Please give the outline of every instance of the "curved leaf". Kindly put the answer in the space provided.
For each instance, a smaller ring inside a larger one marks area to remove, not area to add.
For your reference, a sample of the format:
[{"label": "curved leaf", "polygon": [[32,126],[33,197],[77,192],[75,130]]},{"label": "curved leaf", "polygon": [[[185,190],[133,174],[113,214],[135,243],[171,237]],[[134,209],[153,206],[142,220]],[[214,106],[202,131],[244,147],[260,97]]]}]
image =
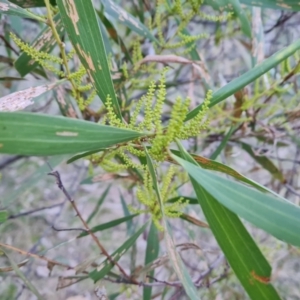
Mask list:
[{"label": "curved leaf", "polygon": [[[146,222],[142,227],[129,238],[125,241],[125,243],[116,250],[111,256],[116,263],[127,251],[136,241],[137,239],[146,228],[150,222]],[[107,259],[100,265],[102,267],[97,269],[96,269],[89,273],[89,277],[93,279],[94,281],[95,282],[100,280],[113,268],[113,264]]]},{"label": "curved leaf", "polygon": [[176,156],[171,156],[178,161],[200,186],[204,189],[219,202],[233,212],[260,228],[271,234],[281,240],[296,246],[300,246],[300,207],[286,201],[268,194],[264,194],[258,191],[227,179],[217,175],[212,172],[204,170]]},{"label": "curved leaf", "polygon": [[[195,154],[191,154],[191,155],[196,162],[203,168],[209,170],[217,171],[223,173],[232,177],[238,180],[248,184],[262,191],[265,191],[270,192],[268,189],[260,185],[254,181],[244,176],[235,170],[226,165],[223,164],[213,160]],[[182,154],[178,151],[172,149],[171,152],[176,155],[181,157]],[[171,157],[167,157],[169,161],[174,162]]]},{"label": "curved leaf", "polygon": [[91,0],[80,1],[68,0],[57,0],[57,2],[65,28],[72,43],[96,90],[101,100],[105,105],[108,94],[111,98],[114,109],[120,119],[121,119],[121,112],[112,81],[105,48],[101,31],[99,26],[94,8]]},{"label": "curved leaf", "polygon": [[103,147],[107,147],[134,139],[141,136],[141,133],[130,130],[121,129],[109,126],[101,125],[86,121],[61,117],[38,114],[16,112],[12,113],[6,112],[0,112],[0,153],[5,153],[27,155],[39,155],[44,156],[48,155],[69,154],[74,154],[79,152],[96,150]]},{"label": "curved leaf", "polygon": [[[277,52],[247,72],[231,81],[231,82],[213,93],[213,96],[209,105],[211,107],[219,103],[227,98],[233,94],[258,78],[265,73],[296,52],[300,47],[300,40],[296,40],[296,41],[287,47]],[[185,120],[187,121],[195,117],[202,107],[202,104],[196,107],[196,108],[189,112]]]},{"label": "curved leaf", "polygon": [[[271,267],[236,214],[235,214],[222,205],[195,180],[190,177],[200,205],[212,231],[218,243],[239,280],[249,295],[253,300],[260,299],[280,299],[273,286],[269,284],[271,273]],[[181,151],[181,155],[186,159],[185,162],[189,161],[189,164],[194,166],[197,164],[193,159],[184,149],[179,143],[178,145]]]},{"label": "curved leaf", "polygon": [[[40,7],[44,7],[45,5],[45,0],[29,0],[31,1],[25,0],[11,0],[9,1],[18,5],[23,8]],[[54,5],[56,4],[56,0],[50,0],[50,2],[53,6]]]},{"label": "curved leaf", "polygon": [[[103,224],[98,225],[92,228],[91,229],[92,232],[96,232],[105,230],[116,226],[124,222],[126,222],[132,219],[138,215],[139,214],[134,214],[125,217],[114,220]],[[83,232],[76,238],[80,238],[89,235],[89,233],[87,232]]]}]

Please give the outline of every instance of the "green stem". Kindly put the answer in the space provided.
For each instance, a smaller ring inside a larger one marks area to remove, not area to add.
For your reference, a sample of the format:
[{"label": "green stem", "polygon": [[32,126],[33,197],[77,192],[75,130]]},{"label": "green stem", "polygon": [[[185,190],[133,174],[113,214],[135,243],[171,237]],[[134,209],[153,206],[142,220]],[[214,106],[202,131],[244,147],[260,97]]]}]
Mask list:
[{"label": "green stem", "polygon": [[71,73],[68,64],[68,62],[67,57],[65,51],[65,46],[63,42],[62,42],[58,33],[56,29],[55,23],[54,23],[51,10],[51,6],[49,0],[45,0],[45,4],[47,9],[47,15],[48,21],[47,19],[47,24],[51,29],[59,47],[63,62],[63,64],[65,67],[66,76],[69,80],[74,90],[78,93],[77,88],[73,80],[68,77],[72,74]]}]

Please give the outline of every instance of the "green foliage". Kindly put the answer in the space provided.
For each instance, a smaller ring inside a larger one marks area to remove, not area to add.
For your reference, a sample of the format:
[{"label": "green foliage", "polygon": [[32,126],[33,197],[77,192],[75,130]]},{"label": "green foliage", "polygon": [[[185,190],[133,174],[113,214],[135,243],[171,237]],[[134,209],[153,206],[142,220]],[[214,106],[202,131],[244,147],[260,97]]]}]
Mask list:
[{"label": "green foliage", "polygon": [[[299,102],[300,40],[290,41],[286,46],[277,41],[265,48],[263,33],[283,37],[273,32],[290,18],[281,18],[272,25],[271,12],[252,7],[250,1],[222,1],[184,0],[130,1],[80,1],[58,0],[11,1],[3,0],[0,4],[1,13],[9,15],[3,24],[3,50],[0,69],[3,94],[0,99],[0,153],[16,155],[0,160],[1,182],[4,191],[0,207],[0,247],[4,255],[0,263],[1,272],[14,272],[37,298],[58,296],[40,290],[26,262],[17,263],[8,251],[47,261],[51,276],[52,268],[72,269],[74,277],[59,273],[58,290],[85,280],[93,280],[97,297],[112,298],[119,294],[129,299],[142,299],[141,286],[144,299],[184,297],[203,299],[223,297],[242,299],[248,296],[252,299],[276,299],[294,297],[292,291],[286,292],[286,279],[272,277],[272,266],[278,274],[278,251],[289,251],[287,255],[299,255],[295,247],[299,247],[299,189],[297,184],[299,144],[298,136],[300,109]],[[54,194],[54,180],[73,211],[64,208],[65,202],[46,205],[40,200]],[[262,7],[299,9],[298,5],[287,0],[276,3],[264,0],[255,3]],[[20,289],[11,288],[7,273],[4,277],[6,299]],[[69,187],[69,173],[78,176],[71,181],[80,182],[88,188]],[[46,181],[49,165],[52,169],[59,165],[62,175],[51,169],[51,178]],[[53,217],[42,212],[55,207],[60,211]],[[219,247],[218,257],[213,263],[206,258],[216,253],[216,242]],[[58,215],[68,228],[55,227]],[[56,230],[66,232],[49,236],[49,224]],[[53,156],[45,162],[33,156]],[[73,241],[87,236],[79,243],[73,248]],[[47,253],[51,248],[54,254],[50,260]],[[288,277],[294,276],[288,263]],[[73,230],[78,231],[75,239],[70,235]],[[97,187],[87,196],[93,183]],[[245,227],[240,217],[250,222]],[[57,252],[63,244],[67,251]],[[16,70],[25,79],[13,75]],[[66,169],[63,163],[66,159],[70,165]],[[224,255],[230,266],[222,263]],[[38,103],[34,98],[42,95]],[[26,108],[27,112],[14,112]],[[59,106],[62,116],[57,116]],[[56,97],[49,95],[52,89]],[[182,293],[177,296],[175,288]],[[45,81],[42,86],[37,80]]]}]

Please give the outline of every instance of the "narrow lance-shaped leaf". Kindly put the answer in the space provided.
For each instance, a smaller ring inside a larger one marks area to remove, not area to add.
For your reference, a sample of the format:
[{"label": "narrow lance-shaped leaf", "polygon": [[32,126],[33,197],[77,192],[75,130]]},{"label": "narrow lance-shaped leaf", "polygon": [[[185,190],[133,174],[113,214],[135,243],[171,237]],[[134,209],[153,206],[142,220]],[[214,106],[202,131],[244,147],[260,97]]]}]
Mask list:
[{"label": "narrow lance-shaped leaf", "polygon": [[86,157],[99,152],[105,151],[106,149],[101,148],[99,149],[94,150],[81,153],[77,154],[73,156],[67,160],[67,164],[69,164],[73,162],[78,160],[78,159]]},{"label": "narrow lance-shaped leaf", "polygon": [[4,112],[0,113],[0,153],[18,154],[25,155],[43,155],[74,154],[79,152],[95,150],[103,147],[107,147],[134,139],[142,136],[142,134],[131,130],[121,129],[110,126],[101,125],[86,121],[61,117],[38,114],[14,112],[15,113]]},{"label": "narrow lance-shaped leaf", "polygon": [[[181,219],[186,221],[197,226],[207,228],[209,227],[207,223],[201,221],[187,214],[183,213],[180,216]],[[197,203],[198,205],[198,200]]]},{"label": "narrow lance-shaped leaf", "polygon": [[[235,214],[222,205],[211,195],[196,181],[190,176],[199,203],[214,235],[226,258],[243,286],[249,295],[253,300],[260,299],[280,299],[277,293],[270,284],[271,268],[269,264],[261,252],[236,214]],[[197,164],[193,159],[184,149],[179,142],[178,144],[182,157],[185,157],[185,162],[189,161],[191,166]],[[174,159],[179,159],[178,157],[174,157]]]},{"label": "narrow lance-shaped leaf", "polygon": [[[244,176],[235,170],[226,165],[223,164],[218,162],[198,155],[191,154],[194,160],[203,168],[209,170],[217,171],[223,173],[232,177],[238,180],[248,184],[262,191],[265,191],[270,192],[268,189],[260,185],[254,181]],[[171,150],[172,153],[176,155],[181,157],[181,153],[179,151],[175,150]],[[169,161],[173,162],[172,157],[168,157]]]},{"label": "narrow lance-shaped leaf", "polygon": [[35,20],[46,23],[46,19],[42,17],[40,17],[34,14],[27,10],[26,10],[19,6],[7,0],[1,0],[0,3],[0,13],[9,15],[13,15],[25,18],[35,19]]},{"label": "narrow lance-shaped leaf", "polygon": [[8,215],[7,211],[0,211],[0,223],[1,223],[7,220]]},{"label": "narrow lance-shaped leaf", "polygon": [[[130,213],[128,207],[124,198],[121,192],[122,191],[119,191],[121,202],[125,218],[130,216]],[[127,235],[129,235],[133,234],[134,228],[133,224],[132,219],[130,219],[126,221],[127,233]]]},{"label": "narrow lance-shaped leaf", "polygon": [[189,298],[193,300],[197,300],[200,299],[196,289],[192,280],[184,264],[183,263],[181,258],[176,250],[171,234],[171,231],[167,223],[164,211],[164,208],[159,189],[155,171],[152,160],[145,146],[145,151],[146,155],[147,163],[152,180],[154,189],[157,195],[158,200],[159,200],[165,237],[165,240],[170,261],[171,261],[173,268],[175,272],[182,284]]},{"label": "narrow lance-shaped leaf", "polygon": [[9,95],[0,98],[0,112],[3,111],[13,111],[22,110],[28,106],[33,104],[35,103],[31,100],[34,98],[39,96],[48,91],[52,89],[58,85],[64,82],[64,80],[61,80],[52,84],[51,84],[28,88],[28,89],[9,94]]},{"label": "narrow lance-shaped leaf", "polygon": [[97,203],[94,209],[90,215],[89,216],[87,220],[87,224],[89,224],[96,215],[98,212],[102,204],[106,198],[111,187],[111,183],[105,190],[102,194]]},{"label": "narrow lance-shaped leaf", "polygon": [[[134,215],[129,215],[125,217],[120,218],[103,224],[101,224],[91,228],[91,231],[94,232],[102,231],[116,226],[122,223],[127,222],[131,220],[139,214],[132,214]],[[88,235],[90,234],[86,232],[82,232],[77,238],[80,238]]]},{"label": "narrow lance-shaped leaf", "polygon": [[234,131],[236,128],[235,126],[231,126],[229,130],[228,131],[220,144],[210,157],[211,160],[216,160],[216,159],[220,154],[222,151],[226,146],[228,141],[232,135]]},{"label": "narrow lance-shaped leaf", "polygon": [[[146,253],[145,260],[145,266],[149,264],[155,260],[158,256],[159,252],[159,244],[158,231],[154,223],[152,221],[151,225],[150,230],[148,234],[147,241]],[[151,299],[152,289],[151,287],[144,287],[143,292],[143,300],[149,300]],[[154,270],[151,270],[148,275],[153,276],[154,274]]]},{"label": "narrow lance-shaped leaf", "polygon": [[[44,7],[45,5],[45,0],[29,0],[31,1],[25,0],[9,0],[9,1],[18,5],[23,8],[40,7]],[[56,4],[56,0],[50,0],[50,2],[53,6],[54,5]]]},{"label": "narrow lance-shaped leaf", "polygon": [[[140,229],[129,238],[125,241],[125,243],[116,250],[111,256],[114,261],[117,262],[127,251],[136,241],[137,239],[146,228],[147,227],[149,222],[146,222]],[[94,281],[95,282],[102,279],[113,267],[113,265],[107,258],[100,266],[98,269],[96,269],[89,273],[89,277],[93,279]]]},{"label": "narrow lance-shaped leaf", "polygon": [[[262,75],[296,52],[300,47],[300,40],[298,40],[293,43],[287,47],[277,52],[265,60],[261,63],[257,65],[252,69],[237,78],[233,80],[228,84],[213,93],[213,96],[209,105],[211,107],[219,103],[227,98],[236,92],[255,80]],[[190,112],[188,114],[185,121],[187,121],[195,117],[202,107],[202,103]]]},{"label": "narrow lance-shaped leaf", "polygon": [[91,0],[77,1],[57,0],[57,2],[62,18],[64,24],[69,37],[76,51],[92,82],[100,98],[105,105],[108,94],[111,98],[114,109],[120,119],[121,119],[121,113],[120,109],[112,81],[107,59],[107,56],[101,32],[98,23],[95,11]]},{"label": "narrow lance-shaped leaf", "polygon": [[300,246],[300,208],[292,203],[288,202],[269,194],[265,194],[253,189],[227,179],[213,173],[200,168],[176,156],[172,155],[186,170],[194,179],[201,186],[220,203],[241,217],[276,237],[281,240],[296,246]]},{"label": "narrow lance-shaped leaf", "polygon": [[[38,51],[50,53],[56,45],[56,40],[52,32],[52,30],[49,26],[45,26],[45,27],[31,44],[31,47],[35,48]],[[29,73],[37,67],[38,63],[33,60],[31,56],[24,52],[23,52],[14,63],[16,70],[21,74],[19,75],[24,76]],[[59,35],[63,34],[64,30],[60,14],[57,14],[53,19],[57,31]]]}]

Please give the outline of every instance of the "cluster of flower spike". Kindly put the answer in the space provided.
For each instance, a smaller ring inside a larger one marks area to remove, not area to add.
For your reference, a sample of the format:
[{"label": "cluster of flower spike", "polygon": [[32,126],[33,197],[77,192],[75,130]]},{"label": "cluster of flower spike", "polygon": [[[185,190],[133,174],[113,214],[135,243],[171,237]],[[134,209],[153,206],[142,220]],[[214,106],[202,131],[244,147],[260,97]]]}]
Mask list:
[{"label": "cluster of flower spike", "polygon": [[[150,85],[147,94],[140,99],[136,104],[135,109],[132,114],[129,124],[122,122],[116,115],[112,107],[111,98],[107,97],[107,118],[111,125],[120,128],[124,128],[133,129],[142,132],[150,132],[146,142],[152,145],[149,151],[151,157],[157,161],[164,161],[167,154],[167,149],[170,144],[177,139],[183,140],[197,135],[202,130],[206,129],[208,122],[205,117],[209,108],[209,104],[213,93],[209,90],[202,105],[202,108],[195,117],[187,122],[185,122],[186,115],[187,115],[190,102],[189,97],[183,100],[179,97],[176,98],[172,109],[168,126],[163,125],[161,120],[162,118],[163,106],[165,102],[166,96],[165,74],[167,69],[163,70],[159,85],[157,87],[154,81]],[[137,119],[143,108],[144,116],[142,121],[138,123]],[[132,151],[134,147],[125,149],[135,155],[137,154]]]},{"label": "cluster of flower spike", "polygon": [[[96,91],[92,89],[92,84],[81,85],[82,79],[86,74],[85,68],[81,65],[77,71],[67,76],[64,71],[59,69],[54,65],[62,65],[63,61],[61,58],[54,55],[49,54],[44,51],[38,50],[34,47],[24,42],[12,33],[10,35],[12,39],[21,50],[32,58],[32,60],[53,73],[60,77],[67,77],[68,79],[73,81],[76,88],[72,90],[72,96],[76,99],[79,108],[82,112],[91,103],[96,95]],[[71,60],[76,52],[73,48],[67,55],[67,60]],[[82,97],[82,93],[92,90],[86,100]]]},{"label": "cluster of flower spike", "polygon": [[[154,23],[157,29],[157,33],[160,44],[164,49],[177,49],[182,47],[187,46],[185,50],[181,51],[182,54],[190,52],[195,46],[195,42],[200,39],[206,38],[208,35],[204,33],[195,36],[191,36],[184,33],[185,29],[190,21],[197,16],[201,17],[200,18],[212,21],[217,22],[228,20],[232,15],[231,12],[225,15],[215,16],[205,13],[199,9],[204,2],[203,0],[187,0],[183,4],[181,0],[175,0],[171,5],[168,1],[162,0],[157,1],[156,13]],[[163,32],[163,23],[170,19],[170,15],[181,20],[172,38],[171,36],[167,42]],[[166,11],[168,14],[168,18],[165,18],[164,14]]]},{"label": "cluster of flower spike", "polygon": [[[161,203],[157,200],[157,195],[153,188],[153,183],[150,175],[148,169],[144,173],[144,179],[143,186],[139,186],[137,190],[137,197],[140,202],[145,205],[146,209],[144,210],[137,210],[131,207],[130,209],[135,213],[150,213],[152,218],[153,222],[159,230],[163,230],[163,228],[159,221],[162,219],[162,212],[166,217],[175,218],[180,217],[182,209],[189,203],[185,202],[181,198],[177,201],[173,203],[167,203],[167,201],[174,193],[176,186],[171,184],[173,178],[175,173],[175,169],[172,165],[163,179],[162,186],[159,192],[160,193]],[[162,204],[162,207],[159,206]]]}]

